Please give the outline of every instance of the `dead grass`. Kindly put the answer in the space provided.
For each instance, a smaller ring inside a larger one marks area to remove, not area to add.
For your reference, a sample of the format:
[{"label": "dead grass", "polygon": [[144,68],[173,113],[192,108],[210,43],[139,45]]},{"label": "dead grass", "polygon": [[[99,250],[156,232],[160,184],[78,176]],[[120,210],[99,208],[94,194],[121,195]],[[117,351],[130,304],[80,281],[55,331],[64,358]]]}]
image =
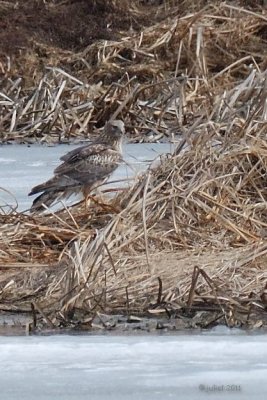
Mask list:
[{"label": "dead grass", "polygon": [[[66,209],[56,214],[34,217],[12,211],[2,211],[0,244],[1,254],[0,308],[7,310],[37,310],[49,325],[55,327],[61,324],[80,324],[98,312],[152,314],[163,313],[189,318],[198,311],[214,310],[214,321],[223,321],[229,326],[260,326],[266,324],[266,232],[266,172],[267,166],[266,123],[266,83],[264,35],[267,19],[264,9],[246,9],[234,4],[216,3],[184,14],[175,5],[169,6],[169,17],[142,31],[119,41],[94,43],[79,53],[67,55],[63,62],[73,71],[78,71],[75,76],[57,68],[49,69],[33,91],[21,88],[20,81],[8,79],[2,95],[2,140],[35,138],[61,140],[86,133],[88,128],[102,125],[117,109],[132,134],[151,131],[170,137],[175,136],[178,141],[175,153],[164,157],[151,167],[147,173],[139,177],[131,189],[116,196],[107,206],[95,205],[88,217],[78,208]],[[87,81],[82,79],[87,70]]]},{"label": "dead grass", "polygon": [[[98,40],[77,52],[48,46],[44,43],[38,43],[39,51],[35,54],[22,53],[22,65],[26,65],[34,86],[29,86],[28,77],[25,85],[26,71],[23,79],[15,77],[11,59],[7,58],[1,67],[4,79],[0,93],[1,115],[1,141],[34,139],[59,141],[77,136],[86,136],[96,127],[102,126],[138,83],[139,90],[135,97],[122,112],[120,116],[126,121],[129,134],[139,135],[151,130],[168,136],[183,129],[187,129],[198,116],[214,108],[218,95],[224,90],[230,90],[237,82],[245,79],[253,70],[264,71],[266,67],[266,42],[265,31],[267,20],[264,9],[251,10],[231,4],[214,2],[196,10],[195,5],[190,1],[185,1],[180,5],[174,1],[154,8],[156,21],[158,14],[169,15],[153,25],[137,30],[126,32],[118,41]],[[46,52],[45,66],[42,70],[42,77],[36,63],[36,57],[40,60],[40,52]],[[132,12],[147,15],[151,8],[140,9],[135,5]]]}]

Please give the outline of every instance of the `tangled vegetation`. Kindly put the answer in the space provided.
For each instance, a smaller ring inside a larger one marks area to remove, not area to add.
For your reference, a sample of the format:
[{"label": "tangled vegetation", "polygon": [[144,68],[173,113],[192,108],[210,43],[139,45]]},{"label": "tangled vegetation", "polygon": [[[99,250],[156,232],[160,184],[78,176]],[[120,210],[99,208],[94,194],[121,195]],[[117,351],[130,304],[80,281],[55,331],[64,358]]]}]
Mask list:
[{"label": "tangled vegetation", "polygon": [[[88,215],[80,205],[47,215],[34,216],[17,212],[15,208],[3,208],[0,217],[0,267],[3,271],[0,280],[0,306],[2,310],[33,313],[32,327],[84,326],[92,329],[94,318],[102,313],[165,317],[185,321],[184,327],[208,327],[220,322],[230,326],[255,327],[266,326],[267,285],[266,196],[267,142],[266,98],[267,90],[266,53],[266,9],[258,2],[196,2],[187,0],[180,2],[174,0],[153,4],[142,2],[109,2],[112,10],[127,16],[116,34],[73,48],[61,48],[55,53],[55,47],[39,42],[29,49],[43,48],[46,53],[47,62],[42,72],[35,59],[29,66],[32,78],[19,76],[17,66],[12,70],[12,61],[7,68],[2,62],[3,83],[0,95],[1,142],[50,141],[56,142],[89,135],[114,114],[124,119],[130,137],[141,136],[149,131],[178,142],[174,155],[166,155],[153,164],[145,174],[139,176],[131,189],[104,201],[96,200]],[[106,2],[93,1],[95,10]],[[48,11],[58,2],[47,2]],[[155,16],[151,21],[151,8]]]}]

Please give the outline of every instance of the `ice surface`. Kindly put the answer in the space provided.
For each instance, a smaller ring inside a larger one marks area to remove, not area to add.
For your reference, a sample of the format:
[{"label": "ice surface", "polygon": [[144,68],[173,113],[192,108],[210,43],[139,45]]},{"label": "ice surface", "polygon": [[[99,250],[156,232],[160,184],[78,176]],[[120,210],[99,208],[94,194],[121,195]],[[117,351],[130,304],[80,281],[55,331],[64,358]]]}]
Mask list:
[{"label": "ice surface", "polygon": [[218,333],[201,335],[149,336],[71,336],[64,335],[47,337],[0,337],[0,400],[35,399],[62,399],[66,400],[79,399],[115,400],[196,399],[267,400],[267,336],[237,334],[222,335]]},{"label": "ice surface", "polygon": [[[19,205],[18,209],[21,211],[30,207],[33,197],[27,197],[32,187],[46,180],[51,177],[55,168],[60,162],[59,158],[67,152],[79,146],[80,145],[60,145],[52,147],[33,145],[31,146],[23,145],[0,146],[0,188],[3,188],[9,192],[0,190],[0,206],[4,204],[15,204],[14,197]],[[116,180],[128,178],[132,178],[138,172],[145,169],[150,163],[153,160],[163,153],[170,152],[173,146],[168,143],[160,143],[150,144],[129,144],[124,146],[124,158],[127,163],[131,165],[131,169],[125,164],[120,166],[110,178],[110,180]],[[116,187],[129,184],[124,182],[123,184],[116,184]]]}]

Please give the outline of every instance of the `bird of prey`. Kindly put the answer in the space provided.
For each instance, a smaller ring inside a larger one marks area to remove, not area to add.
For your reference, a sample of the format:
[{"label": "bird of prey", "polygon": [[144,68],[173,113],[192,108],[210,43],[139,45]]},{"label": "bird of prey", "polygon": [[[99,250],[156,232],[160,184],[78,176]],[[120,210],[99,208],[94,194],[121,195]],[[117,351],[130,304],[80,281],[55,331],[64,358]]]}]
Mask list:
[{"label": "bird of prey", "polygon": [[86,202],[89,194],[91,191],[105,182],[111,174],[119,165],[123,161],[122,156],[122,139],[125,131],[124,124],[121,120],[112,120],[106,123],[102,134],[93,142],[87,145],[82,146],[69,152],[60,158],[63,162],[54,170],[54,177],[45,182],[32,188],[29,196],[39,193],[41,193],[33,202],[31,209],[32,212],[43,211],[45,207],[43,205],[47,207],[51,206],[54,202],[65,198],[66,199],[72,195],[82,192]]}]

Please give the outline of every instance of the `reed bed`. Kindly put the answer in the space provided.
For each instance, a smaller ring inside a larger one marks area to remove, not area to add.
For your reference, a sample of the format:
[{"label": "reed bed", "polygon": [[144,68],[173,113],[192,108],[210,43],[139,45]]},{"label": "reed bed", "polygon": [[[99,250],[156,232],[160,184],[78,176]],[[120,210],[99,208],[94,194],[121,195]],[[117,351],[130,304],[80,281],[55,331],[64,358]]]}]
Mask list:
[{"label": "reed bed", "polygon": [[229,326],[246,325],[255,312],[264,313],[265,304],[262,298],[267,277],[266,264],[267,243],[266,238],[266,187],[265,180],[267,164],[266,125],[266,73],[255,72],[222,96],[210,115],[218,115],[216,124],[209,118],[200,120],[178,145],[174,154],[165,156],[140,177],[131,190],[118,195],[104,206],[99,204],[92,208],[90,215],[82,213],[79,207],[44,216],[32,217],[11,212],[1,216],[6,222],[2,231],[1,245],[4,263],[0,266],[5,270],[1,280],[1,302],[5,309],[29,309],[29,304],[35,304],[57,324],[56,315],[66,320],[76,314],[91,316],[100,311],[109,312],[145,313],[180,312],[186,315],[196,307],[201,310],[213,306],[217,318],[222,318]]},{"label": "reed bed", "polygon": [[40,322],[53,328],[60,326],[91,326],[93,319],[98,313],[161,316],[190,320],[192,326],[206,327],[219,322],[231,326],[266,326],[267,231],[266,212],[267,127],[266,116],[267,75],[261,34],[267,20],[263,9],[253,10],[230,4],[216,3],[183,13],[189,3],[185,1],[179,9],[176,2],[163,4],[170,15],[135,35],[123,37],[120,41],[95,43],[79,53],[66,55],[64,62],[75,75],[58,67],[49,68],[34,91],[22,89],[19,80],[8,79],[5,91],[1,91],[2,111],[2,141],[34,139],[43,141],[60,140],[80,136],[99,126],[112,115],[123,117],[130,135],[151,132],[177,140],[175,152],[157,159],[147,172],[137,177],[132,188],[104,201],[97,199],[88,215],[81,205],[50,214],[36,216],[20,213],[13,209],[1,209],[0,258],[0,310],[39,313],[39,321],[34,317],[33,328],[40,327]]},{"label": "reed bed", "polygon": [[[182,2],[165,2],[162,6],[152,7],[141,11],[133,1],[129,11],[132,19],[143,13],[145,18],[153,11],[158,22],[135,32],[131,30],[120,33],[121,38],[116,41],[97,41],[78,52],[56,49],[40,43],[33,44],[40,47],[40,52],[45,51],[47,60],[54,67],[45,67],[42,71],[38,65],[30,68],[31,85],[22,77],[13,77],[11,59],[1,64],[3,78],[0,93],[0,138],[2,142],[34,139],[40,141],[60,141],[83,136],[87,137],[97,127],[102,126],[129,94],[138,86],[134,97],[120,113],[127,125],[129,135],[140,136],[150,131],[168,136],[183,128],[188,128],[198,116],[211,109],[217,101],[216,96],[224,90],[229,90],[237,81],[245,78],[254,69],[263,71],[266,67],[266,49],[264,35],[267,19],[263,8],[247,9],[237,5],[215,2],[211,4],[201,3],[197,4],[189,0]],[[24,59],[26,77],[31,58],[28,54],[28,63]],[[115,1],[113,7],[119,6]]]}]

